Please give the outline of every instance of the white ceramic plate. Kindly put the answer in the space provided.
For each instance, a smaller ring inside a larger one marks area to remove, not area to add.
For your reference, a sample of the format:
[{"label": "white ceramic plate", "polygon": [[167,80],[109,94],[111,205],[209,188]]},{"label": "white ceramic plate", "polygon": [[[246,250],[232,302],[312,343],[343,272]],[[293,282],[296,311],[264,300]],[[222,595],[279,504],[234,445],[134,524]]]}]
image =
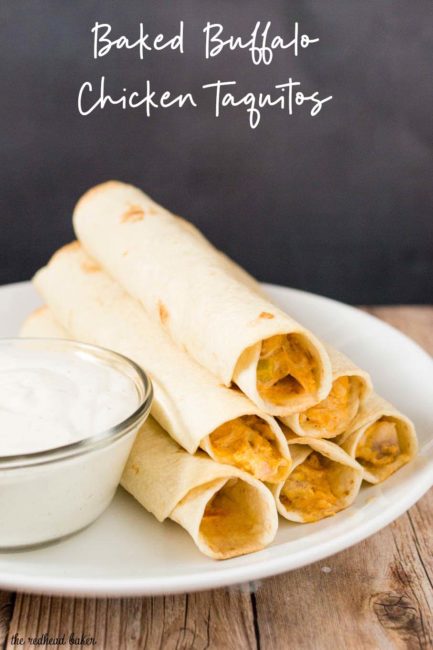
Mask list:
[{"label": "white ceramic plate", "polygon": [[[328,556],[359,542],[388,524],[404,512],[433,485],[433,363],[430,357],[412,341],[386,324],[353,308],[319,296],[281,287],[267,286],[271,297],[284,309],[316,333],[346,353],[370,372],[377,390],[413,419],[416,425],[420,443],[420,454],[416,461],[401,470],[381,486],[363,488],[354,506],[332,518],[314,524],[296,525],[282,520],[276,540],[269,548],[255,554],[221,562],[212,561],[201,555],[185,532],[172,522],[160,524],[120,488],[108,510],[89,528],[68,539],[36,550],[13,553],[0,553],[0,587],[42,593],[104,595],[141,595],[174,593],[217,587],[261,578],[297,568]],[[0,336],[15,336],[23,319],[40,302],[29,283],[21,283],[0,288]]]}]

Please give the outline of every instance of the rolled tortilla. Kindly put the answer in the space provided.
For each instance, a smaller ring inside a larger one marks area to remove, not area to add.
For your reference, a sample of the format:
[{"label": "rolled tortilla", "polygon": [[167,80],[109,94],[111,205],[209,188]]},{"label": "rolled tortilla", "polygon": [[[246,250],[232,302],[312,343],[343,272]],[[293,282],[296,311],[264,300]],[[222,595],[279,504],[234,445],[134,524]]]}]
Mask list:
[{"label": "rolled tortilla", "polygon": [[279,513],[288,520],[302,523],[313,522],[333,515],[352,504],[358,493],[362,482],[363,474],[362,467],[336,444],[327,440],[306,437],[289,439],[292,456],[292,469],[286,481],[272,487]]},{"label": "rolled tortilla", "polygon": [[374,393],[365,403],[354,424],[354,431],[340,438],[339,443],[346,452],[360,463],[364,470],[364,479],[371,483],[378,483],[384,480],[413,458],[417,454],[418,445],[415,429],[412,422],[384,399]]},{"label": "rolled tortilla", "polygon": [[150,416],[139,432],[122,476],[121,484],[140,504],[160,521],[170,518],[185,528],[201,551],[214,559],[225,559],[260,550],[272,542],[278,528],[278,518],[272,494],[264,485],[246,473],[229,466],[216,463],[201,452],[191,455],[181,449]]},{"label": "rolled tortilla", "polygon": [[37,273],[33,281],[53,312],[55,318],[73,338],[113,349],[133,359],[149,373],[154,387],[153,415],[175,440],[190,453],[194,453],[200,445],[216,461],[236,466],[269,483],[278,482],[289,473],[290,456],[286,440],[275,419],[262,412],[238,391],[222,386],[217,379],[174,345],[162,328],[146,316],[146,312],[98,267],[84,252],[76,241],[58,251],[47,266]]},{"label": "rolled tortilla", "polygon": [[352,430],[357,416],[363,404],[372,390],[372,384],[369,374],[358,367],[342,353],[327,345],[326,347],[331,360],[332,370],[332,387],[330,393],[324,400],[301,413],[295,414],[281,418],[282,422],[298,435],[319,438],[332,438]]},{"label": "rolled tortilla", "polygon": [[256,292],[246,274],[231,264],[188,222],[171,214],[135,187],[111,180],[90,190],[79,201],[74,212],[74,226],[78,237],[89,254],[134,297],[140,301],[153,319],[164,326],[174,341],[229,387],[233,380],[253,402],[271,415],[285,415],[303,410],[325,398],[331,387],[331,369],[328,356],[323,346],[310,332]]},{"label": "rolled tortilla", "polygon": [[[330,358],[332,370],[332,386],[330,392],[325,399],[302,412],[280,417],[281,422],[299,436],[308,436],[318,438],[334,438],[351,430],[364,402],[373,390],[371,379],[368,373],[357,366],[345,355],[325,342],[325,347]],[[254,291],[262,293],[259,283],[250,275],[242,269],[242,276],[238,272],[235,264],[233,268],[228,267],[240,280],[247,284]]]}]

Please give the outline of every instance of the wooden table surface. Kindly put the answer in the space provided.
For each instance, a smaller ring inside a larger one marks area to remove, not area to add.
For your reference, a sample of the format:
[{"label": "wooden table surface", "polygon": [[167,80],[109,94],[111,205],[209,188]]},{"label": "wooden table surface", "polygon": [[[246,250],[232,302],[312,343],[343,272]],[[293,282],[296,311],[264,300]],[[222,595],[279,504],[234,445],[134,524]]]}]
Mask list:
[{"label": "wooden table surface", "polygon": [[[120,599],[91,599],[48,597],[0,592],[0,648],[12,648],[15,634],[25,639],[46,634],[50,637],[68,637],[72,631],[75,637],[94,637],[93,646],[75,646],[113,649],[158,648],[170,650],[203,649],[325,650],[409,648],[433,649],[433,494],[432,490],[409,511],[379,533],[352,548],[310,566],[259,582],[206,592],[163,597]],[[433,307],[402,307],[368,307],[370,312],[405,332],[432,354],[433,350]],[[69,643],[31,646],[26,642],[23,647],[70,647]]]}]

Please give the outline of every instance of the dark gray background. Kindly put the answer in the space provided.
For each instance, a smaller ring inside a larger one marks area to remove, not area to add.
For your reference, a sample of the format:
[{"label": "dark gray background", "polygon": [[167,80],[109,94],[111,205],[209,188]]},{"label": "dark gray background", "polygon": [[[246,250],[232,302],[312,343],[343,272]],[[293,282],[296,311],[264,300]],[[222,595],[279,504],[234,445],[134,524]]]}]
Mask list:
[{"label": "dark gray background", "polygon": [[[431,0],[247,0],[181,0],[75,1],[1,0],[0,78],[1,232],[0,283],[26,279],[45,261],[55,248],[72,238],[71,211],[79,195],[93,184],[113,177],[139,184],[157,200],[196,223],[208,237],[261,279],[311,290],[354,303],[430,302],[432,298],[433,214],[432,169],[432,47],[433,13]],[[303,110],[291,118],[285,113],[265,112],[259,127],[251,131],[244,110],[236,109],[215,120],[212,96],[199,88],[217,79],[238,81],[240,92],[267,90],[291,76],[301,82],[304,90],[334,97],[314,119]],[[290,52],[276,54],[272,66],[253,66],[246,52],[228,53],[206,62],[202,29],[207,20],[223,22],[227,32],[247,36],[257,20],[272,20],[274,30],[288,37],[297,19],[303,31],[322,40],[295,59]],[[105,73],[108,90],[141,89],[149,78],[157,90],[196,92],[200,108],[159,111],[148,120],[140,109],[124,112],[115,106],[83,118],[77,111],[77,92],[84,81],[96,82]],[[112,23],[113,32],[136,38],[140,19],[150,33],[175,34],[180,18],[185,21],[185,54],[162,52],[140,60],[135,52],[117,51],[98,61],[93,61],[91,28],[95,21]]]}]

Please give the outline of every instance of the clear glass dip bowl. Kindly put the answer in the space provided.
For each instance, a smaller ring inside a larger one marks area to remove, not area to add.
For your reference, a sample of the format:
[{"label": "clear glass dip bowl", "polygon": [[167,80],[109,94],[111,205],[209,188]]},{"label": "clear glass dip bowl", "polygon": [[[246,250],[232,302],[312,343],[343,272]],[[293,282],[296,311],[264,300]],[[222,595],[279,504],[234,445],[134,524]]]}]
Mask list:
[{"label": "clear glass dip bowl", "polygon": [[0,340],[0,356],[2,350],[53,352],[64,354],[66,359],[75,357],[90,364],[102,364],[122,374],[131,380],[131,386],[137,395],[137,407],[126,419],[106,430],[90,437],[84,430],[82,439],[67,445],[20,455],[3,455],[0,449],[0,551],[37,545],[62,538],[89,525],[106,509],[113,497],[137,432],[149,413],[153,394],[150,380],[139,366],[124,356],[100,347],[62,339],[42,339],[18,338]]}]

